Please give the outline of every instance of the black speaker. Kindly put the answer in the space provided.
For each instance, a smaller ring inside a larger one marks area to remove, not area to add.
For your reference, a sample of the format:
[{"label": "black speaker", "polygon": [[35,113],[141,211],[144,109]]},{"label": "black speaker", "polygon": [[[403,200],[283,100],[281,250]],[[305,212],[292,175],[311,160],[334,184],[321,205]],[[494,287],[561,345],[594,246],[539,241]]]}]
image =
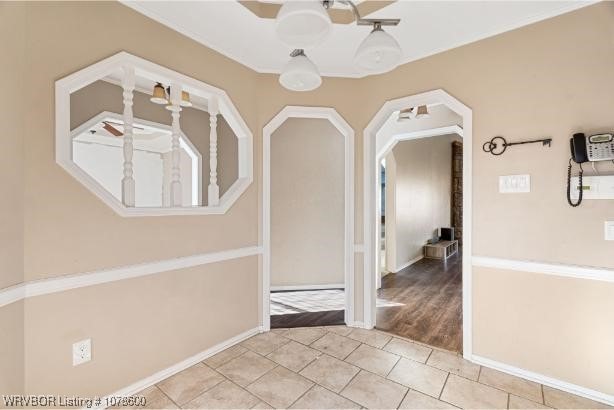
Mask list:
[{"label": "black speaker", "polygon": [[440,236],[441,240],[449,241],[453,241],[454,239],[454,229],[453,227],[449,227],[447,228],[443,227],[441,228],[440,229]]}]

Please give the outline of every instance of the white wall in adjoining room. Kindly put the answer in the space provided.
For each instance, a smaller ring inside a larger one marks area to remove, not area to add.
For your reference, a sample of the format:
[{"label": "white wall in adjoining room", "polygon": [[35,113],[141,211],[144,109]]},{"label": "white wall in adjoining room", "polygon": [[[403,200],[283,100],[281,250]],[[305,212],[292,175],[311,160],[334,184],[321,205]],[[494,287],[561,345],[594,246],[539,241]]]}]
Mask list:
[{"label": "white wall in adjoining room", "polygon": [[[118,199],[121,200],[122,196],[121,182],[123,177],[123,149],[118,146],[73,141],[73,160],[78,166]],[[162,205],[162,182],[163,169],[160,154],[135,149],[133,153],[134,175],[135,181],[146,181],[146,183],[135,183],[135,197],[137,206],[158,207]]]},{"label": "white wall in adjoining room", "polygon": [[444,135],[399,142],[392,150],[396,164],[394,178],[387,180],[388,184],[394,184],[395,220],[390,222],[395,224],[395,242],[394,247],[396,255],[395,265],[396,269],[405,266],[409,262],[421,257],[423,253],[423,247],[439,228],[450,226],[451,188],[451,143],[460,137],[456,135]]},{"label": "white wall in adjoining room", "polygon": [[344,136],[326,119],[289,118],[271,136],[271,286],[304,286],[344,284]]}]

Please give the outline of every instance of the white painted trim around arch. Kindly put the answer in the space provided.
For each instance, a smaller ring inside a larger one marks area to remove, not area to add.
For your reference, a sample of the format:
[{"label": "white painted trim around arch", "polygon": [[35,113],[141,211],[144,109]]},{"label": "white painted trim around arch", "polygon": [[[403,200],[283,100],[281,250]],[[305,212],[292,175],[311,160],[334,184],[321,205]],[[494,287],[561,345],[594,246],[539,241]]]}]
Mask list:
[{"label": "white painted trim around arch", "polygon": [[271,134],[285,121],[289,118],[302,118],[327,119],[344,137],[345,142],[344,157],[344,224],[345,228],[344,237],[345,316],[346,325],[354,325],[354,131],[335,109],[326,107],[286,106],[266,124],[263,130],[263,179],[262,236],[263,257],[262,262],[262,301],[261,324],[264,331],[270,330],[270,260],[271,256],[270,241],[270,212],[271,208],[270,193],[270,156]]},{"label": "white painted trim around arch", "polygon": [[378,111],[363,132],[363,169],[364,179],[363,186],[364,204],[363,227],[364,243],[364,293],[363,297],[364,315],[364,324],[367,329],[375,326],[375,289],[376,285],[375,276],[377,269],[377,258],[375,246],[378,242],[376,222],[377,174],[376,133],[393,112],[409,107],[433,104],[444,104],[457,113],[463,118],[463,137],[465,146],[469,148],[463,150],[463,182],[464,186],[463,205],[463,260],[462,264],[463,278],[463,357],[470,359],[472,355],[472,303],[471,299],[472,279],[471,263],[472,241],[472,160],[472,110],[455,98],[441,89],[387,101]]}]

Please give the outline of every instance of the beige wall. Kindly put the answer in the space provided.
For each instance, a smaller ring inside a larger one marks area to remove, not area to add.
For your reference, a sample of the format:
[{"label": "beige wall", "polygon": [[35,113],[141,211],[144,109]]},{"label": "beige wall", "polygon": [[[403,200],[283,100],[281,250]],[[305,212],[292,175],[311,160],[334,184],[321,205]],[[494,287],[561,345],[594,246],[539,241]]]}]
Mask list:
[{"label": "beige wall", "polygon": [[[75,71],[121,50],[129,52],[226,90],[251,130],[258,129],[255,112],[256,73],[145,17],[118,3],[99,2],[93,3],[27,3],[28,61],[26,75],[29,80],[27,91],[28,100],[26,116],[37,121],[28,121],[26,125],[28,140],[25,150],[25,276],[28,280],[67,274],[254,245],[258,243],[258,203],[257,184],[251,185],[226,215],[218,216],[121,218],[54,162],[54,82]],[[54,240],[62,234],[63,241]]]},{"label": "beige wall", "polygon": [[[119,114],[123,112],[122,87],[103,81],[97,81],[71,95],[71,104],[70,121],[72,130],[102,112],[107,111]],[[207,204],[210,169],[209,140],[210,126],[208,113],[200,109],[183,107],[181,113],[180,122],[182,130],[190,140],[202,156],[202,194],[203,204]],[[227,190],[238,179],[238,142],[236,136],[222,115],[218,115],[218,183],[221,197]],[[171,114],[164,106],[151,103],[149,99],[150,95],[134,91],[133,109],[135,118],[171,126]]]},{"label": "beige wall", "polygon": [[[276,75],[260,75],[116,3],[20,3],[18,15],[10,14],[14,24],[26,31],[26,62],[12,67],[13,73],[22,72],[29,81],[22,89],[26,104],[10,116],[24,119],[24,267],[27,280],[252,245],[259,241],[261,200],[261,127],[286,105],[333,106],[356,131],[355,162],[355,243],[362,244],[362,131],[384,101],[441,87],[473,109],[474,141],[473,151],[474,251],[477,255],[614,268],[611,243],[603,241],[603,221],[613,219],[611,201],[588,201],[579,208],[568,208],[564,195],[569,136],[576,131],[598,131],[614,129],[614,44],[614,4],[606,2],[408,64],[390,73],[358,80],[325,78],[322,87],[310,93],[292,93],[281,88]],[[225,216],[121,218],[54,163],[53,81],[123,49],[226,90],[254,133],[255,182]],[[166,356],[156,359],[150,350],[126,377],[115,381],[116,371],[98,373],[100,394],[128,381],[143,378],[171,363],[237,334],[244,327],[256,326],[257,282],[238,282],[232,290],[224,287],[215,297],[252,302],[222,316],[219,302],[199,306],[189,290],[160,291],[150,280],[170,287],[201,283],[190,273],[179,281],[164,282],[168,274],[142,279],[147,286],[128,281],[30,299],[26,303],[25,323],[28,390],[35,391],[50,387],[61,391],[90,392],[89,384],[77,377],[95,369],[106,370],[122,363],[114,359],[142,345],[142,339],[132,339],[134,322],[122,319],[132,313],[114,309],[112,303],[141,313],[144,326],[135,328],[155,339],[166,335],[148,333],[160,305],[165,315],[179,317],[181,300],[191,301],[203,312],[216,309],[219,317],[211,318],[206,331],[217,333],[212,339],[190,333],[179,320],[181,338],[167,339]],[[612,379],[610,362],[595,357],[611,357],[607,346],[566,337],[576,328],[595,336],[612,335],[614,323],[603,315],[612,311],[612,286],[599,282],[573,279],[574,303],[588,320],[581,322],[574,315],[573,326],[555,320],[546,327],[558,347],[537,358],[533,352],[541,349],[536,330],[544,322],[537,312],[549,317],[564,305],[565,296],[552,303],[552,297],[570,295],[569,279],[543,277],[539,275],[490,269],[476,269],[474,324],[475,353],[556,378],[613,394],[603,382]],[[125,335],[123,346],[100,335],[94,341],[94,353],[110,360],[73,368],[66,365],[68,342],[94,330],[93,325]],[[538,146],[511,147],[501,158],[482,153],[481,144],[496,134],[512,140],[550,135],[554,140],[551,149]],[[109,286],[118,292],[151,290],[159,299],[142,310],[111,292],[98,308],[90,305],[93,295]],[[532,177],[532,193],[523,195],[502,195],[497,192],[497,176],[528,172]],[[362,252],[355,253],[355,320],[362,320]],[[19,248],[19,202],[2,208],[3,213],[13,208],[17,215],[11,222]],[[44,316],[57,308],[64,319],[53,330]],[[85,303],[87,315],[72,323],[69,309]],[[507,323],[516,332],[513,338],[500,338],[492,329],[502,330]],[[213,289],[224,285],[217,273],[204,276]],[[519,305],[525,294],[534,295],[532,312]],[[49,346],[37,345],[32,336],[39,336],[48,329]],[[258,267],[253,257],[246,279],[256,278]],[[46,353],[51,372],[35,364]],[[506,287],[482,280],[501,278]],[[10,266],[20,266],[18,257],[9,261]],[[19,38],[17,30],[2,38]],[[19,272],[4,284],[19,281]],[[2,314],[12,307],[1,307]]]},{"label": "beige wall", "polygon": [[[0,183],[3,193],[0,203],[0,289],[23,282],[23,229],[24,181],[23,173],[24,149],[24,119],[21,115],[25,102],[23,97],[25,60],[25,29],[21,24],[25,16],[24,9],[18,3],[0,3],[0,40],[0,52],[3,62],[0,66],[1,78],[6,79],[3,83],[3,93],[11,98],[0,98],[0,122],[2,126],[0,133],[0,141],[2,145],[3,158],[0,162]],[[16,394],[23,393],[24,386],[23,313],[23,302],[16,302],[0,308],[0,327],[1,331],[0,344],[0,395],[9,393]]]},{"label": "beige wall", "polygon": [[[402,66],[388,74],[372,78],[371,96],[366,103],[371,113],[375,113],[386,100],[442,87],[473,110],[473,148],[474,255],[607,267],[613,269],[612,244],[603,239],[603,221],[613,218],[611,201],[588,201],[576,210],[568,206],[565,196],[566,169],[569,158],[569,137],[576,131],[594,132],[614,129],[614,72],[608,68],[614,63],[613,29],[614,3],[605,2],[427,58]],[[552,148],[535,145],[509,148],[503,156],[497,157],[482,152],[482,144],[496,135],[503,135],[511,141],[548,136],[553,138]],[[498,175],[531,174],[532,192],[528,195],[504,195],[498,193]],[[612,165],[602,164],[603,170],[614,171]]]},{"label": "beige wall", "polygon": [[[258,322],[257,294],[251,290],[257,288],[257,257],[248,257],[230,261],[164,273],[33,298],[26,300],[26,388],[29,393],[75,394],[87,397],[116,391],[241,333],[256,327]],[[92,361],[76,367],[72,366],[71,346],[73,342],[92,337]]]},{"label": "beige wall", "polygon": [[[79,69],[123,50],[147,59],[226,90],[248,125],[254,131],[259,128],[255,106],[256,73],[150,20],[116,2],[85,3],[23,3],[17,6],[26,14],[15,22],[26,30],[27,63],[24,70],[28,83],[23,92],[27,100],[23,111],[13,116],[25,120],[24,184],[25,190],[24,219],[26,280],[90,271],[254,245],[258,244],[258,183],[254,182],[225,215],[136,218],[121,218],[54,162],[54,82]],[[28,299],[25,303],[25,343],[26,391],[39,393],[108,394],[258,325],[258,257],[250,257],[220,263]],[[76,368],[71,365],[71,343],[87,337],[92,337],[92,361]],[[17,355],[22,342],[10,344]],[[257,151],[260,143],[257,139],[254,144]],[[9,307],[0,309],[3,316]]]},{"label": "beige wall", "polygon": [[344,166],[344,136],[327,120],[290,118],[271,134],[271,140],[271,286],[327,285],[344,283]]},{"label": "beige wall", "polygon": [[614,310],[614,283],[505,270],[496,270],[474,266],[474,349],[479,355],[505,363],[609,394],[614,396],[614,362],[612,314]]},{"label": "beige wall", "polygon": [[439,228],[450,226],[451,186],[451,142],[456,138],[453,134],[400,142],[393,149],[396,167],[395,177],[386,183],[395,185],[395,220],[396,252],[395,271],[409,262],[423,255],[423,247],[427,240],[432,238]]},{"label": "beige wall", "polygon": [[[2,329],[2,336],[0,342],[0,401],[3,394],[23,394],[24,388],[24,301],[19,301],[0,308],[0,329]],[[4,407],[4,402],[0,402],[0,407]]]},{"label": "beige wall", "polygon": [[0,49],[5,63],[0,64],[1,75],[5,80],[3,94],[15,96],[11,98],[0,98],[0,121],[3,125],[0,134],[0,140],[2,144],[3,159],[0,163],[0,184],[4,193],[0,202],[0,289],[19,283],[23,280],[23,209],[24,179],[23,175],[24,147],[24,119],[21,115],[25,102],[23,96],[25,60],[25,30],[19,24],[25,16],[23,8],[14,3],[1,3],[0,8],[0,38],[5,39],[11,38],[11,41],[0,41]]}]

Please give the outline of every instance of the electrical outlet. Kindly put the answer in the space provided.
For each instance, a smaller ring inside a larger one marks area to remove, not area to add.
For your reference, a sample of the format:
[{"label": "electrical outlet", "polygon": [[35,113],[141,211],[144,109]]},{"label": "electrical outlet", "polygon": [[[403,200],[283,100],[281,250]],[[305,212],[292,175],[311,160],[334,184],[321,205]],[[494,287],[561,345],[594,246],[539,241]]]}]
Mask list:
[{"label": "electrical outlet", "polygon": [[610,241],[614,241],[614,221],[607,221],[604,223],[605,231],[605,240]]},{"label": "electrical outlet", "polygon": [[510,175],[506,176],[499,176],[499,193],[526,193],[530,192],[530,188],[531,184],[530,179],[530,175]]},{"label": "electrical outlet", "polygon": [[91,360],[91,339],[86,339],[73,344],[73,367],[83,363],[87,362]]}]

